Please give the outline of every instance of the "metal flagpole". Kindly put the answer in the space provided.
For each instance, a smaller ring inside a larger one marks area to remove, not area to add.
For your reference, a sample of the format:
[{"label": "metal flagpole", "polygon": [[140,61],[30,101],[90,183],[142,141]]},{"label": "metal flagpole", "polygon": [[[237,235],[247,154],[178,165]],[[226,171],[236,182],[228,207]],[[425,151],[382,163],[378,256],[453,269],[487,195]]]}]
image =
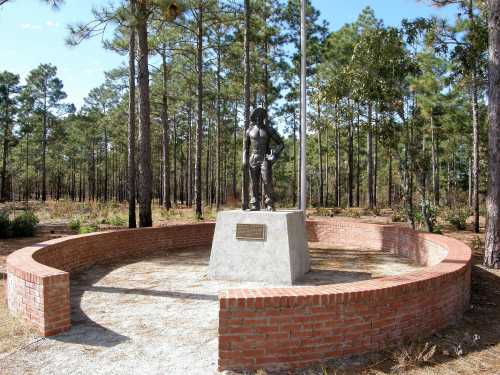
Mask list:
[{"label": "metal flagpole", "polygon": [[300,140],[300,209],[304,211],[306,210],[307,202],[306,194],[307,190],[306,171],[306,108],[306,42],[306,0],[301,0],[301,74],[300,79],[301,83],[300,88],[301,89],[300,110],[301,133]]}]

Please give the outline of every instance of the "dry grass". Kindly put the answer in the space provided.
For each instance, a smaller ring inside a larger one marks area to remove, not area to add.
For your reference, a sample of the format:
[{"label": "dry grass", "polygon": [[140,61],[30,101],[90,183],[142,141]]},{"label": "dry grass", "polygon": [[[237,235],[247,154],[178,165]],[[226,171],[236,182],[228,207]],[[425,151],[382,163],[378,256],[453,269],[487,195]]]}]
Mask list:
[{"label": "dry grass", "polygon": [[0,357],[16,350],[24,346],[35,338],[35,331],[19,319],[15,318],[9,313],[6,302],[5,289],[5,280],[0,280]]},{"label": "dry grass", "polygon": [[423,344],[418,342],[414,342],[397,349],[392,354],[392,359],[394,364],[391,369],[394,373],[403,373],[416,368],[428,365],[436,352],[437,346],[426,342]]},{"label": "dry grass", "polygon": [[[68,223],[71,221],[78,221],[83,226],[104,226],[108,225],[117,226],[126,226],[128,222],[128,207],[126,203],[109,202],[105,203],[101,202],[89,202],[81,203],[64,200],[58,201],[49,201],[44,204],[38,203],[33,203],[29,205],[34,211],[41,223],[52,223],[57,222]],[[193,209],[185,206],[176,206],[169,210],[167,210],[157,204],[153,204],[152,209],[153,222],[157,225],[161,225],[170,222],[180,222],[184,223],[197,221]],[[215,210],[209,207],[204,207],[203,219],[206,221],[214,220],[216,215]]]}]

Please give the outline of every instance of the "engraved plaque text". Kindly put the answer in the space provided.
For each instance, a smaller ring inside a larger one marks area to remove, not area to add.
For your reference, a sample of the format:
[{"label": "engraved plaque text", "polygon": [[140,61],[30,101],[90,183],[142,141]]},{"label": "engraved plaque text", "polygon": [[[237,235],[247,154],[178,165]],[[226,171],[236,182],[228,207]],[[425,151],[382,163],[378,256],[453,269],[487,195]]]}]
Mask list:
[{"label": "engraved plaque text", "polygon": [[266,226],[262,224],[236,224],[236,239],[243,240],[265,240],[266,236]]}]

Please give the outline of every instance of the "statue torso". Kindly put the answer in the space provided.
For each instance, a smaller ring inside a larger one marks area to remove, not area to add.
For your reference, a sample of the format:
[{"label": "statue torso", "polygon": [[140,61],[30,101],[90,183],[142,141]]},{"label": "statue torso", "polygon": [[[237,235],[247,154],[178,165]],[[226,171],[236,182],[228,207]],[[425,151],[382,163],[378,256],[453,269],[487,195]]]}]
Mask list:
[{"label": "statue torso", "polygon": [[270,137],[268,131],[264,128],[260,128],[257,126],[252,126],[248,131],[248,135],[250,139],[251,147],[251,154],[258,155],[263,157],[268,153],[269,143]]}]

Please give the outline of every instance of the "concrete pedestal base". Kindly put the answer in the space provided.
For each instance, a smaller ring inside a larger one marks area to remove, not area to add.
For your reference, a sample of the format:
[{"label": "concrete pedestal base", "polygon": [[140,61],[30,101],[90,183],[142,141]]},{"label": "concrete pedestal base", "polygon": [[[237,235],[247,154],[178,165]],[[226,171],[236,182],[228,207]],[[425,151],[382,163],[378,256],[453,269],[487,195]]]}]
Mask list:
[{"label": "concrete pedestal base", "polygon": [[210,278],[217,279],[264,282],[290,285],[310,270],[310,260],[307,242],[304,213],[300,211],[282,211],[272,212],[266,211],[254,212],[237,210],[239,211],[223,211],[218,214],[212,247],[208,274]]}]

